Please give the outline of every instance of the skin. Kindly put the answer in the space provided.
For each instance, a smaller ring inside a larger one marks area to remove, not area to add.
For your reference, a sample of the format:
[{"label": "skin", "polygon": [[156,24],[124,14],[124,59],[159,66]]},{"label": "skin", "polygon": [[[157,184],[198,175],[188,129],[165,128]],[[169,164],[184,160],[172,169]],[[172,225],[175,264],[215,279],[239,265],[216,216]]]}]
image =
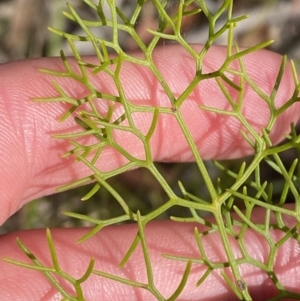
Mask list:
[{"label": "skin", "polygon": [[[41,104],[30,101],[34,97],[46,97],[58,95],[51,84],[54,80],[72,97],[78,98],[87,94],[87,89],[69,78],[57,78],[39,72],[39,68],[62,70],[61,60],[56,57],[10,63],[0,66],[0,176],[1,198],[0,224],[4,223],[8,218],[30,200],[54,193],[56,187],[90,174],[89,170],[72,158],[62,159],[60,155],[68,149],[68,144],[51,138],[51,134],[78,129],[72,119],[58,124],[55,119],[65,110],[65,105],[55,103]],[[96,258],[95,269],[146,283],[145,265],[140,246],[123,269],[118,269],[118,264],[127,250],[137,230],[136,225],[108,227],[86,242],[77,245],[76,240],[86,233],[86,229],[51,229],[61,268],[76,278],[82,277],[91,257]],[[222,108],[226,107],[226,101],[217,90],[214,81],[206,81],[192,93],[182,108],[183,115],[204,159],[228,159],[249,155],[251,150],[239,133],[242,126],[231,117],[217,118],[196,108],[201,104]],[[196,225],[200,233],[205,229],[197,224],[163,221],[150,223],[145,229],[152,263],[155,284],[164,297],[170,297],[179,283],[185,267],[184,263],[162,258],[161,253],[200,257],[193,232]],[[44,300],[57,300],[61,297],[40,273],[13,266],[0,260],[0,284],[1,300]],[[151,147],[155,161],[191,161],[192,157],[181,133],[171,116],[166,114],[160,117],[157,131],[151,140]],[[155,61],[175,95],[179,95],[193,76],[194,68],[192,61],[183,50],[173,46],[155,51]],[[169,105],[158,84],[146,69],[125,65],[121,77],[128,98],[134,103]],[[185,288],[177,300],[236,300],[218,272],[212,273],[201,287],[194,286],[206,269],[194,263]],[[156,300],[149,292],[93,275],[83,286],[86,300]],[[8,257],[29,262],[25,255],[19,250],[15,242],[17,236],[45,264],[51,264],[44,229],[14,232],[0,237],[0,257]],[[267,95],[272,89],[281,61],[281,56],[267,51],[261,51],[246,56],[245,63],[248,73]],[[275,270],[282,283],[293,292],[300,292],[298,281],[300,274],[300,248],[294,239],[290,239],[279,249],[276,259]],[[249,265],[241,265],[241,273],[254,300],[266,300],[277,293],[267,275],[260,270]],[[258,131],[268,121],[268,111],[265,104],[251,90],[247,88],[243,109],[246,118]],[[299,105],[294,105],[278,119],[271,136],[274,143],[278,143],[289,130],[289,124],[299,119]],[[268,252],[268,245],[264,238],[249,230],[245,239],[249,254],[258,260],[265,262]],[[216,261],[226,260],[218,234],[205,236],[204,244],[208,257]],[[291,68],[287,66],[275,103],[278,108],[292,95],[294,89]],[[124,164],[124,159],[108,149],[96,166],[102,170],[109,170]],[[220,65],[227,49],[215,46],[210,52],[205,62],[205,72],[211,72]],[[116,133],[116,140],[138,157],[143,157],[142,147],[129,135]],[[116,90],[109,78],[97,75],[91,79],[97,88],[111,92]],[[134,119],[136,126],[145,131],[151,122],[149,115],[135,114]],[[264,219],[265,211],[257,209],[254,215],[254,222],[260,222]],[[272,231],[273,240],[281,238],[280,231]],[[61,280],[62,285],[72,294],[72,288]],[[238,257],[239,251],[236,243],[232,241],[234,251]],[[286,223],[292,226],[296,222],[287,218]]]}]

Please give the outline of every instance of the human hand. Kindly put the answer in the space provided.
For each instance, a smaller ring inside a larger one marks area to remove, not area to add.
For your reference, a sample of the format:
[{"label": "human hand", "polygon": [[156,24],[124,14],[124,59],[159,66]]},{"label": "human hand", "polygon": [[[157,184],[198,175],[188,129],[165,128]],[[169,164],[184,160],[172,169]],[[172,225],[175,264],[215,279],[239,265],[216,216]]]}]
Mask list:
[{"label": "human hand", "polygon": [[[39,73],[38,68],[60,69],[61,59],[53,58],[10,63],[0,66],[0,139],[1,143],[0,172],[1,201],[0,225],[28,201],[54,192],[57,187],[88,175],[90,170],[70,159],[62,159],[61,154],[65,152],[68,146],[60,141],[52,139],[50,135],[72,128],[76,129],[76,124],[69,121],[59,124],[55,120],[64,110],[64,106],[56,103],[46,104],[38,104],[31,101],[32,97],[47,97],[56,93],[51,84],[54,77]],[[95,269],[101,270],[126,278],[147,283],[147,279],[142,251],[138,248],[124,268],[120,269],[118,265],[129,247],[137,231],[136,225],[106,227],[89,240],[81,244],[75,242],[86,233],[87,229],[51,229],[61,268],[76,278],[81,277],[85,271],[91,257],[95,257]],[[218,122],[196,108],[200,102],[209,101],[221,107],[225,105],[225,100],[217,90],[212,89],[209,83],[195,90],[182,109],[203,158],[231,158],[249,154],[251,150],[239,134],[240,126],[231,120]],[[146,234],[151,256],[155,284],[160,292],[167,298],[173,293],[180,281],[186,264],[163,258],[162,254],[169,253],[194,257],[199,257],[199,252],[194,238],[194,228],[203,229],[202,225],[167,221],[150,223],[146,228]],[[1,300],[58,300],[62,297],[40,272],[25,269],[0,261],[0,290]],[[178,129],[167,115],[151,141],[155,161],[175,161],[190,160],[191,156]],[[149,292],[94,275],[83,285],[85,300],[155,300]],[[177,300],[233,300],[233,294],[219,274],[214,272],[200,288],[195,286],[205,269],[199,265],[193,265],[186,286]],[[46,264],[52,265],[45,236],[45,230],[31,230],[3,235],[0,240],[0,257],[8,257],[27,262],[26,256],[20,252],[15,242],[16,237],[20,238],[29,249]],[[181,90],[193,75],[193,62],[188,60],[182,52],[176,51],[174,47],[164,49],[164,58],[158,49],[157,59],[175,94]],[[245,64],[250,75],[267,94],[272,90],[281,60],[279,55],[265,51],[260,51],[245,57]],[[289,290],[300,293],[300,288],[297,282],[300,272],[299,259],[300,247],[296,240],[290,238],[277,254],[276,267],[277,275]],[[136,102],[148,100],[153,105],[157,102],[162,103],[164,98],[151,77],[144,81],[138,69],[126,68],[125,84]],[[243,278],[246,282],[254,300],[265,300],[275,295],[276,291],[268,276],[260,270],[249,265],[241,266]],[[268,112],[263,102],[249,90],[245,96],[245,114],[249,121],[259,129],[267,123]],[[279,118],[271,136],[275,143],[280,141],[289,130],[290,123],[299,120],[299,105],[294,105]],[[259,260],[264,260],[268,251],[265,239],[250,231],[245,238],[249,252]],[[220,238],[215,234],[205,236],[204,242],[209,257],[215,261],[226,261]],[[282,103],[292,95],[293,91],[291,68],[287,68],[278,95],[277,104]],[[54,78],[73,97],[83,96],[86,91],[69,78]],[[226,52],[226,48],[212,48],[206,62],[208,70],[219,64]],[[108,153],[99,164],[104,168],[111,169],[121,162],[115,153]],[[255,217],[258,222],[264,219],[264,210],[257,210]],[[145,126],[142,116],[136,116],[136,121],[141,127]],[[65,283],[71,295],[75,293],[69,285]],[[274,238],[281,234],[274,230]],[[235,252],[239,254],[238,247],[234,246]],[[132,151],[140,151],[132,145]],[[168,51],[172,51],[172,55],[168,55]]]}]

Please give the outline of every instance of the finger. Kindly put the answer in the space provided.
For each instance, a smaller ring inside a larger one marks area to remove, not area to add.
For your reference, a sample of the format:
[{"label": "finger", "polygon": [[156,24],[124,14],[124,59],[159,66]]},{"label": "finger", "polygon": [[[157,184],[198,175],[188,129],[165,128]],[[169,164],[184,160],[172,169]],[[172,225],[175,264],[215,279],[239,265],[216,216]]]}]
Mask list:
[{"label": "finger", "polygon": [[[168,258],[161,256],[165,254],[194,259],[188,279],[184,288],[176,300],[238,300],[222,277],[221,272],[225,272],[236,286],[229,268],[220,268],[210,273],[204,283],[200,287],[195,286],[209,267],[199,262],[201,255],[195,237],[195,226],[201,231],[205,229],[199,224],[165,221],[151,223],[146,227],[145,234],[152,267],[154,286],[162,295],[166,299],[173,295],[181,281],[187,262]],[[100,271],[143,284],[148,284],[144,255],[139,245],[125,266],[121,268],[118,266],[127,251],[137,232],[136,225],[127,225],[105,228],[88,241],[77,245],[76,240],[86,233],[87,229],[60,229],[52,230],[52,235],[60,266],[63,271],[77,279],[83,276],[92,256],[95,260],[94,270]],[[273,269],[281,286],[290,292],[300,293],[298,281],[300,274],[299,258],[300,250],[298,242],[292,238],[288,240],[278,249],[274,258],[270,261],[272,254],[267,238],[252,230],[248,230],[243,238],[230,237],[230,242],[235,258],[247,257],[246,262],[251,258],[254,264],[244,263],[239,264],[239,270],[253,300],[267,300],[279,294],[276,278],[271,279],[268,269],[272,269],[272,262],[274,262]],[[0,282],[1,300],[43,301],[60,300],[62,296],[41,273],[12,265],[6,262],[0,261]],[[146,289],[127,285],[94,274],[81,286],[84,292],[85,300],[142,300],[153,301],[158,299]],[[1,238],[0,258],[7,257],[28,263],[32,263],[18,248],[15,243],[16,234],[33,253],[45,267],[53,267],[45,236],[45,230],[29,230],[6,235]],[[227,259],[218,233],[212,233],[202,238],[203,247],[209,260],[214,263],[226,263]],[[74,287],[66,280],[52,272],[52,275],[66,292],[72,296],[77,296]],[[265,211],[258,210],[253,213],[253,222],[260,223],[265,217]],[[271,230],[270,236],[274,244],[285,234],[278,230]],[[290,228],[294,225],[295,221],[291,219],[284,220]],[[239,248],[238,239],[244,242],[244,251]]]},{"label": "finger", "polygon": [[[0,176],[2,194],[1,201],[0,224],[29,200],[45,195],[53,193],[57,187],[91,174],[90,170],[81,163],[75,163],[74,158],[62,159],[61,155],[69,149],[69,142],[52,139],[51,135],[67,131],[71,132],[78,131],[79,128],[71,118],[60,124],[56,120],[69,106],[56,103],[38,104],[30,100],[35,97],[51,97],[59,95],[52,86],[53,81],[57,82],[70,98],[79,99],[89,94],[87,87],[71,78],[60,78],[40,73],[39,68],[64,71],[60,58],[48,58],[13,63],[2,65],[0,71],[0,128],[1,150],[0,163],[1,167]],[[214,80],[210,79],[200,83],[189,96],[180,109],[185,122],[204,159],[233,158],[250,154],[253,150],[239,133],[242,127],[239,121],[233,117],[216,115],[199,109],[199,105],[230,109],[227,101]],[[159,82],[147,68],[125,63],[121,71],[121,79],[126,97],[134,104],[166,107],[171,113],[171,103]],[[193,160],[187,141],[174,116],[167,114],[160,114],[156,130],[151,140],[151,148],[153,159],[157,161],[184,161]],[[176,98],[183,93],[195,74],[195,64],[192,58],[183,50],[177,46],[158,48],[154,54],[154,61],[168,84]],[[268,95],[272,91],[281,61],[280,55],[264,51],[245,56],[245,64],[249,77]],[[245,89],[243,112],[247,121],[258,131],[267,124],[270,114],[268,106],[248,85]],[[145,152],[142,142],[133,133],[115,130],[114,136],[117,143],[130,152],[132,156],[141,159],[145,159]],[[288,130],[290,123],[298,119],[298,110],[292,107],[279,117],[271,135],[274,143],[279,142]],[[126,163],[126,159],[110,147],[106,147],[97,163],[98,168],[103,171],[108,171]],[[285,70],[275,103],[278,107],[289,99],[294,89],[291,69],[289,65]],[[226,47],[213,47],[209,52],[204,63],[204,72],[209,73],[219,68],[226,56]],[[112,80],[103,73],[89,77],[95,89],[104,93],[117,94],[116,87]],[[133,113],[134,125],[145,134],[149,128],[153,117],[151,113]],[[114,116],[118,117],[123,108],[117,103],[114,108]],[[100,111],[107,111],[107,102],[103,101],[98,105]],[[227,86],[234,100],[237,96],[237,91]],[[234,76],[232,80],[238,84],[239,78]],[[71,60],[75,71],[78,71],[75,62]],[[238,68],[238,63],[234,62],[232,68]],[[95,58],[87,58],[87,60],[93,62]]]}]

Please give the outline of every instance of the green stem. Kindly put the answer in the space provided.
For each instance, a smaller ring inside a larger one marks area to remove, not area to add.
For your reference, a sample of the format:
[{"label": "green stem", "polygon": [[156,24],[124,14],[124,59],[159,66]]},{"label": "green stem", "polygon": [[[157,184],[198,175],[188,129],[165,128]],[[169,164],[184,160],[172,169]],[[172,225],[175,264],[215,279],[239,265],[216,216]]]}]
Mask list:
[{"label": "green stem", "polygon": [[193,139],[184,119],[183,119],[182,115],[178,112],[179,113],[175,114],[176,118],[181,129],[184,134],[194,157],[197,165],[201,174],[203,178],[209,193],[212,201],[213,200],[215,199],[219,196],[218,195],[215,189],[210,176],[207,170],[195,143],[194,139]]}]

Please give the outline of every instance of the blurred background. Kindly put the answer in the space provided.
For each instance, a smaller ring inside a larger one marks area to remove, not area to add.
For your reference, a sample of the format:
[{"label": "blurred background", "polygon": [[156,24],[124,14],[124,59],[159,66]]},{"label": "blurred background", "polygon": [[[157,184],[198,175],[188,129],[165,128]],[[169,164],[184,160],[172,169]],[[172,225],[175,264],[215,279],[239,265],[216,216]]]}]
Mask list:
[{"label": "blurred background", "polygon": [[[52,56],[58,56],[61,49],[67,54],[71,54],[66,41],[48,31],[48,26],[78,35],[82,34],[79,26],[64,17],[61,12],[68,9],[63,0],[0,0],[0,63],[33,57]],[[274,51],[283,54],[287,54],[289,58],[294,60],[298,69],[300,65],[300,0],[234,0],[234,15],[239,16],[245,14],[250,16],[247,20],[241,21],[235,31],[236,38],[239,46],[248,47],[270,39],[276,40],[269,48]],[[91,225],[86,222],[82,222],[62,215],[61,211],[70,211],[85,214],[95,218],[105,219],[122,214],[121,209],[107,191],[102,189],[90,200],[84,203],[80,200],[92,187],[82,187],[75,190],[46,197],[29,203],[7,221],[0,229],[0,234],[19,229],[50,227],[74,227]],[[166,201],[166,196],[159,185],[146,170],[135,170],[109,180],[111,185],[128,201],[130,207],[134,212],[138,209],[144,214],[161,205]],[[190,163],[180,164],[157,164],[159,169],[175,191],[179,191],[177,183],[179,179],[183,182],[187,190],[194,194],[203,196],[202,181],[194,164]],[[186,18],[183,23],[184,36],[188,42],[197,43],[205,42],[207,34],[207,23],[205,18],[200,16]],[[146,43],[149,37],[145,29],[157,27],[157,16],[150,3],[142,12],[142,16],[136,24],[137,31]],[[69,0],[81,17],[88,19],[95,19],[95,13],[81,0]],[[274,182],[275,189],[274,194],[279,194],[283,184],[266,166],[262,174],[265,178]],[[136,1],[132,0],[117,0],[118,6],[126,13],[130,13],[135,5]],[[189,212],[181,208],[174,208],[159,218],[166,219],[169,215],[188,216]],[[211,162],[206,162],[207,166],[213,179],[222,178],[222,172],[215,168]],[[135,44],[126,36],[120,36],[123,49],[134,50]],[[208,7],[213,11],[217,9],[223,1],[219,0],[206,0]],[[168,7],[170,13],[175,10],[178,4],[179,0],[169,0]],[[93,53],[92,49],[83,44],[78,46],[81,53],[86,54]],[[222,163],[229,168],[238,168],[241,161],[231,161]],[[290,164],[295,154],[287,153],[283,158],[286,164]],[[99,28],[96,35],[104,37],[108,34],[104,28]],[[219,44],[226,44],[226,38],[217,40]]]}]

